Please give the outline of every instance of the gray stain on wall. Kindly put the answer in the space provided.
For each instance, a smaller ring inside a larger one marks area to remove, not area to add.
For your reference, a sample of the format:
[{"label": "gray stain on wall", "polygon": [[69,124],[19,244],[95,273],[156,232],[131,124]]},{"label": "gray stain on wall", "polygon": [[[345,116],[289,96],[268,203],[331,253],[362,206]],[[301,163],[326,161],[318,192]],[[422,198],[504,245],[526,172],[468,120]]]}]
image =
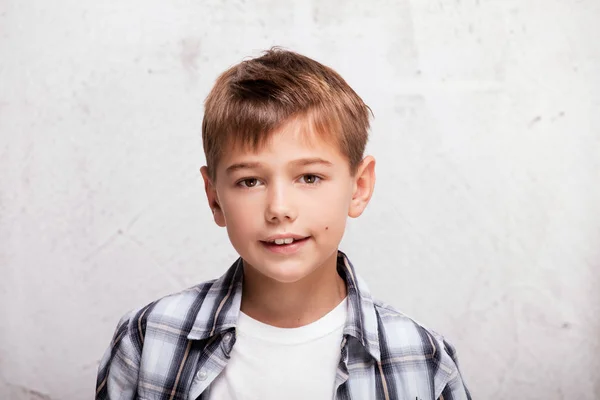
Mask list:
[{"label": "gray stain on wall", "polygon": [[183,38],[180,43],[180,61],[183,67],[190,78],[195,79],[198,71],[198,59],[200,55],[201,41],[197,38],[190,38]]}]

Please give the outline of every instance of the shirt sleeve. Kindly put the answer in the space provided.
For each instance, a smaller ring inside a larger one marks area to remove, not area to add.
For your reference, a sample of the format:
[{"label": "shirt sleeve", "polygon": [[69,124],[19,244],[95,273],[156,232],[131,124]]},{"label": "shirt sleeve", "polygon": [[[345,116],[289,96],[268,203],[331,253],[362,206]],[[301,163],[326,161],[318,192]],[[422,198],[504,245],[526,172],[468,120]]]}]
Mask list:
[{"label": "shirt sleeve", "polygon": [[454,362],[456,369],[455,373],[447,383],[442,392],[438,400],[472,400],[470,393],[463,380],[458,364],[458,359],[455,348],[450,343],[445,340],[443,340],[444,349]]},{"label": "shirt sleeve", "polygon": [[105,352],[100,362],[97,378],[96,389],[96,400],[133,400],[136,395],[137,384],[140,360],[141,356],[141,348],[137,345],[133,339],[132,324],[132,318],[134,311],[122,317],[118,324],[109,347]]}]

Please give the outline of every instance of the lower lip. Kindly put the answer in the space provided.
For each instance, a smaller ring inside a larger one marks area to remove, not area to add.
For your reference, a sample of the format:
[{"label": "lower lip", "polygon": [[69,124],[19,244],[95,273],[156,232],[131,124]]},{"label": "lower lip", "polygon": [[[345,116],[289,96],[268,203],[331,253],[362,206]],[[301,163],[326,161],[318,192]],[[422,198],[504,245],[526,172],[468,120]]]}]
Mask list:
[{"label": "lower lip", "polygon": [[290,244],[277,245],[277,244],[265,242],[261,242],[264,247],[271,252],[278,254],[292,254],[300,250],[308,241],[310,237],[295,241]]}]

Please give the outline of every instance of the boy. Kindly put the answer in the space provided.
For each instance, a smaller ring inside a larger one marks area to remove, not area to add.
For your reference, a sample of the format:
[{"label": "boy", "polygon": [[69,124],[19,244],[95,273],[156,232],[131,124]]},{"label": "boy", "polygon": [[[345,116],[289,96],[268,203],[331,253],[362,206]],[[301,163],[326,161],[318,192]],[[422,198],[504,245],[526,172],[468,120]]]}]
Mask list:
[{"label": "boy", "polygon": [[242,62],[221,74],[206,101],[202,132],[207,165],[201,168],[208,201],[217,225],[226,227],[230,241],[241,257],[220,277],[154,302],[121,318],[110,347],[99,365],[96,399],[211,399],[226,400],[241,399],[370,399],[443,400],[470,399],[458,368],[453,347],[438,336],[392,308],[374,300],[344,253],[337,250],[343,235],[347,216],[359,217],[369,202],[375,185],[374,157],[363,157],[369,126],[369,108],[336,72],[311,59],[289,51],[273,49],[258,58]]}]

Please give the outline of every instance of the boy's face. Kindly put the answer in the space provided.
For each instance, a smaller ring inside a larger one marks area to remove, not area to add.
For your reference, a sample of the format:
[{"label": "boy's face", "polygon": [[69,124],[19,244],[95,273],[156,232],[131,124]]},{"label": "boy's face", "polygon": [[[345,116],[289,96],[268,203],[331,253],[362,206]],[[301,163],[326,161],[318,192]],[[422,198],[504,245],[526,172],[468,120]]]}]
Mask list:
[{"label": "boy's face", "polygon": [[367,156],[359,166],[355,176],[351,175],[348,160],[337,148],[310,132],[301,118],[289,122],[273,134],[266,145],[254,152],[233,147],[221,159],[215,172],[216,182],[210,180],[205,166],[202,170],[209,204],[213,210],[215,221],[219,226],[226,226],[231,243],[247,264],[265,276],[283,283],[291,283],[301,280],[329,261],[335,262],[338,246],[344,233],[347,216],[356,217],[362,213],[371,197],[375,181],[374,167],[375,160]]}]

